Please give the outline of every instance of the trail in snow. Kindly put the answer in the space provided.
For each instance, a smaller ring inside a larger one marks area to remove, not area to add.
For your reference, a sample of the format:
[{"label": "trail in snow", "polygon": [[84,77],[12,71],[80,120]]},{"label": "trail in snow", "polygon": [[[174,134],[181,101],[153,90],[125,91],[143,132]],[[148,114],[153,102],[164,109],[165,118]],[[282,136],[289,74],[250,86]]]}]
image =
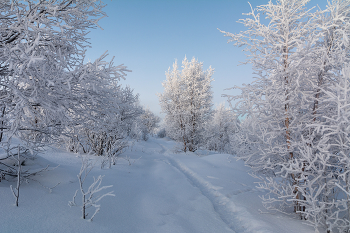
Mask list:
[{"label": "trail in snow", "polygon": [[263,206],[259,196],[265,194],[263,191],[256,189],[256,184],[257,180],[248,174],[249,169],[245,167],[243,161],[236,161],[233,156],[207,151],[200,151],[201,154],[195,153],[174,153],[172,147],[167,140],[157,139],[154,141],[162,148],[161,151],[169,163],[187,178],[190,183],[201,191],[202,195],[206,197],[211,203],[213,207],[225,224],[237,233],[244,232],[260,232],[287,233],[314,232],[313,228],[304,224],[306,222],[300,221],[295,214],[289,215],[267,211]]},{"label": "trail in snow", "polygon": [[264,233],[271,232],[267,224],[263,222],[258,220],[254,220],[252,215],[247,211],[241,207],[237,207],[231,200],[219,192],[217,187],[202,178],[190,169],[185,165],[174,158],[175,157],[170,155],[166,148],[162,145],[158,143],[162,148],[161,154],[164,154],[169,161],[172,166],[173,166],[183,173],[187,178],[195,187],[199,188],[203,195],[207,197],[213,205],[214,208],[221,218],[230,228],[236,232],[249,232]]}]

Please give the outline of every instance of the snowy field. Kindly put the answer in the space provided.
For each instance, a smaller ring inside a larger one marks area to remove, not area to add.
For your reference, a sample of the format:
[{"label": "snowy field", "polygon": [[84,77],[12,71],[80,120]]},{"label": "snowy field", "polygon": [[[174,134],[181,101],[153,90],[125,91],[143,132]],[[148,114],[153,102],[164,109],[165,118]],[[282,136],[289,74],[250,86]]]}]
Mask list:
[{"label": "snowy field", "polygon": [[[36,162],[44,166],[49,165],[53,167],[60,165],[55,169],[44,173],[36,178],[42,185],[36,182],[23,183],[20,189],[19,207],[14,206],[15,201],[9,186],[15,182],[0,181],[1,210],[0,215],[1,222],[0,233],[23,232],[33,233],[42,232],[108,232],[131,233],[176,233],[187,232],[196,233],[255,232],[314,232],[312,227],[305,225],[293,215],[285,215],[278,213],[269,213],[263,208],[259,195],[264,194],[255,188],[255,179],[248,175],[248,168],[244,166],[243,161],[236,161],[231,155],[202,151],[194,153],[174,153],[175,142],[164,139],[151,138],[147,141],[137,142],[125,152],[111,169],[101,169],[98,162],[89,175],[86,184],[90,184],[93,176],[104,175],[102,185],[113,185],[113,187],[102,191],[114,191],[115,197],[108,196],[101,200],[101,209],[92,222],[81,219],[81,208],[68,205],[79,186],[77,176],[81,166],[81,159],[75,155],[58,149],[49,149],[43,154],[38,157]],[[81,197],[79,192],[76,202],[78,205]],[[57,187],[53,188],[50,194],[48,187],[54,187],[59,182]],[[88,209],[91,216],[93,209]],[[91,159],[100,159],[95,156]],[[29,160],[27,167],[31,166]]]}]

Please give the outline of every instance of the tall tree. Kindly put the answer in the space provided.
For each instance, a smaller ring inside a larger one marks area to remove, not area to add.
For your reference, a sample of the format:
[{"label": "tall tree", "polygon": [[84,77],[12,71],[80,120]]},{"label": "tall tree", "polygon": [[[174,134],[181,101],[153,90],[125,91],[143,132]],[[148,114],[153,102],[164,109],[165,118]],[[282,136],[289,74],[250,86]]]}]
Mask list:
[{"label": "tall tree", "polygon": [[[250,52],[247,63],[252,63],[256,75],[254,83],[241,87],[242,92],[241,96],[229,96],[229,100],[239,99],[236,110],[237,115],[254,119],[250,122],[257,126],[252,128],[259,141],[258,151],[248,155],[247,161],[254,162],[256,170],[264,170],[265,172],[282,173],[281,176],[285,177],[285,182],[292,188],[291,192],[296,199],[300,199],[297,187],[300,174],[299,168],[286,171],[280,170],[281,166],[275,164],[288,164],[300,160],[294,149],[295,142],[300,138],[299,122],[300,116],[305,114],[303,98],[299,98],[305,86],[305,80],[300,77],[300,73],[306,70],[305,63],[301,62],[293,62],[302,60],[301,49],[300,45],[305,44],[305,39],[309,34],[313,24],[310,20],[310,14],[304,7],[309,0],[281,0],[274,4],[270,1],[267,5],[261,5],[248,14],[251,18],[240,20],[249,30],[236,34],[223,32],[238,46],[246,46],[244,50]],[[269,22],[265,26],[260,17],[260,11]],[[295,211],[300,210],[296,202]]]},{"label": "tall tree", "polygon": [[197,148],[200,142],[204,128],[204,124],[210,116],[211,108],[212,104],[211,79],[214,70],[210,67],[207,71],[203,71],[203,64],[198,62],[194,57],[190,62],[185,58],[182,63],[182,72],[178,71],[177,61],[173,65],[173,69],[171,72],[170,67],[166,74],[167,80],[163,83],[164,93],[159,94],[159,98],[162,111],[166,114],[165,118],[167,135],[172,138],[178,141],[181,141],[183,145],[183,151],[195,151]]},{"label": "tall tree", "polygon": [[[243,93],[238,96],[227,95],[230,101],[237,101],[233,107],[237,114],[246,118],[236,139],[241,141],[238,155],[245,159],[252,167],[254,171],[265,174],[266,178],[259,187],[270,191],[264,200],[266,204],[279,202],[283,205],[293,205],[295,211],[314,225],[316,229],[320,226],[326,228],[329,232],[337,228],[341,230],[349,228],[348,215],[340,203],[345,203],[340,196],[333,194],[340,192],[337,185],[346,190],[346,178],[348,163],[346,148],[350,145],[347,139],[347,129],[339,130],[345,125],[339,122],[348,121],[347,116],[344,112],[347,107],[348,96],[347,91],[348,76],[346,67],[349,63],[349,1],[335,0],[327,6],[326,10],[313,11],[306,9],[307,0],[278,0],[275,4],[271,1],[266,5],[259,6],[250,13],[251,17],[240,21],[249,29],[239,34],[225,33],[236,46],[245,46],[245,51],[249,52],[247,63],[252,63],[256,76],[254,82],[239,88]],[[267,20],[261,20],[259,15],[265,15]],[[343,182],[338,178],[343,177]]]}]

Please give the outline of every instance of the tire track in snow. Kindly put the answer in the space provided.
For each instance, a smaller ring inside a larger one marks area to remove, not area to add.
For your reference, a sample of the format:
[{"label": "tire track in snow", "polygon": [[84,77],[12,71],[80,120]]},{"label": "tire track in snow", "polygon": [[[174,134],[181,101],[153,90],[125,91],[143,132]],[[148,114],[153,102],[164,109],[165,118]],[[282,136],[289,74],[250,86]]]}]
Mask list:
[{"label": "tire track in snow", "polygon": [[159,144],[164,150],[164,156],[168,159],[170,164],[177,169],[186,176],[188,180],[190,180],[195,187],[199,188],[203,195],[207,197],[211,202],[215,210],[219,215],[222,220],[234,231],[237,233],[248,233],[252,232],[257,233],[268,233],[272,232],[269,227],[265,222],[255,219],[253,217],[245,208],[236,206],[231,200],[224,195],[219,192],[216,187],[209,182],[205,180],[186,166],[166,153],[166,149],[163,145]]}]

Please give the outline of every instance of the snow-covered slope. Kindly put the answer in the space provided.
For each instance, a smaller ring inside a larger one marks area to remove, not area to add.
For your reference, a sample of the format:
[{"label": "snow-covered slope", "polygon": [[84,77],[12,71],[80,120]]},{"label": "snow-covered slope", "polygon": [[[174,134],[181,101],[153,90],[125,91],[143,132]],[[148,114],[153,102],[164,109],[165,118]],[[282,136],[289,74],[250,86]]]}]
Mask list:
[{"label": "snow-covered slope", "polygon": [[[1,221],[0,232],[106,232],[145,233],[186,232],[197,233],[254,232],[313,232],[312,228],[293,218],[282,214],[266,213],[258,196],[262,193],[256,189],[254,184],[255,180],[247,174],[248,170],[241,161],[237,161],[230,155],[202,151],[195,153],[173,153],[174,142],[164,139],[151,138],[146,142],[137,142],[125,153],[121,157],[111,169],[100,170],[98,161],[89,175],[86,184],[90,184],[94,176],[105,175],[101,185],[114,185],[111,189],[106,191],[114,190],[115,197],[107,197],[101,200],[101,209],[92,222],[81,219],[81,211],[79,207],[69,207],[67,202],[72,200],[75,191],[78,187],[77,175],[80,169],[81,161],[76,155],[56,149],[49,149],[35,161],[45,166],[50,163],[50,167],[60,166],[35,178],[43,185],[33,181],[22,184],[20,191],[19,207],[14,207],[14,199],[8,186],[15,183],[4,181],[0,182],[0,200],[1,206],[0,217]],[[59,182],[61,183],[50,192],[48,188],[55,186]],[[81,199],[78,193],[77,205]],[[93,209],[87,211],[92,214]]]}]

